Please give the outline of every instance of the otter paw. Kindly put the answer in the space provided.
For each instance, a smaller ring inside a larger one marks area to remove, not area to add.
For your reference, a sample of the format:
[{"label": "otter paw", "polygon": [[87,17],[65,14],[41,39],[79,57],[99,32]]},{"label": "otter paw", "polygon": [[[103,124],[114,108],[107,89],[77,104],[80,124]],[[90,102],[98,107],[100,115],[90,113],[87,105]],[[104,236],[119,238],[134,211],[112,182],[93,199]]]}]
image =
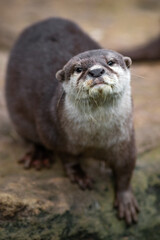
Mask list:
[{"label": "otter paw", "polygon": [[66,168],[67,174],[70,179],[72,183],[77,183],[82,190],[89,189],[91,190],[93,187],[93,182],[94,182],[91,178],[87,176],[85,172],[84,172],[79,164],[75,164],[71,165],[67,165]]},{"label": "otter paw", "polygon": [[134,196],[131,190],[127,190],[129,191],[122,191],[118,192],[116,198],[115,203],[115,207],[118,208],[118,216],[120,219],[124,219],[126,221],[127,225],[131,225],[132,223],[136,223],[138,220],[137,215],[140,210],[139,211],[139,207],[137,201]]},{"label": "otter paw", "polygon": [[39,170],[43,168],[50,168],[52,163],[52,155],[51,151],[47,150],[42,147],[35,147],[32,151],[28,152],[24,155],[24,157],[19,160],[18,159],[18,163],[23,164],[25,169],[34,168],[37,170]]}]

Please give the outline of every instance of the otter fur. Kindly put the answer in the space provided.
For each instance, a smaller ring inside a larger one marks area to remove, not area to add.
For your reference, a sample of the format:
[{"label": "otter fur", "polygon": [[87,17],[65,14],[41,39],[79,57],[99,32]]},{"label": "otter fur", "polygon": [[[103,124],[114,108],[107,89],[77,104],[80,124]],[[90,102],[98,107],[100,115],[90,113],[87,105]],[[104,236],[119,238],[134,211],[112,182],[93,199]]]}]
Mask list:
[{"label": "otter fur", "polygon": [[130,57],[131,57],[134,62],[144,62],[155,61],[159,61],[160,59],[160,33],[158,36],[152,39],[146,43],[140,46],[138,46],[134,48],[126,50],[121,50],[119,51],[123,54],[125,54]]},{"label": "otter fur", "polygon": [[132,117],[132,102],[130,82],[130,71],[131,59],[111,50],[103,49],[77,26],[76,24],[68,20],[57,18],[52,18],[36,24],[26,29],[20,36],[12,50],[8,64],[6,82],[6,96],[7,104],[10,116],[17,131],[23,138],[33,143],[34,148],[21,159],[26,168],[33,166],[40,168],[43,166],[49,166],[53,153],[58,154],[62,160],[67,174],[72,181],[77,182],[81,189],[92,188],[92,181],[81,167],[79,161],[85,157],[90,157],[106,161],[113,171],[115,179],[115,205],[118,209],[119,217],[125,219],[128,224],[137,221],[138,204],[132,192],[130,183],[135,164],[136,157],[133,122]]}]

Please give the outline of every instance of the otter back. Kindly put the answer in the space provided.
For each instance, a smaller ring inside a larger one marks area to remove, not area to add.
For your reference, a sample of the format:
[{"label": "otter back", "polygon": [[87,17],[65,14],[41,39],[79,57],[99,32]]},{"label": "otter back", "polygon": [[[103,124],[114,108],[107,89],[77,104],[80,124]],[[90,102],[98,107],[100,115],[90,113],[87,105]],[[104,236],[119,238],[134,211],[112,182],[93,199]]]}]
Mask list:
[{"label": "otter back", "polygon": [[[95,42],[74,23],[70,21],[58,18],[52,18],[36,24],[26,29],[20,36],[12,50],[7,70],[6,85],[6,96],[8,109],[12,120],[18,133],[23,137],[34,142],[41,142],[38,129],[37,131],[37,122],[41,121],[39,118],[39,111],[43,114],[48,113],[51,99],[55,96],[55,101],[52,105],[56,104],[56,100],[59,96],[61,86],[55,77],[56,72],[73,56],[79,53],[87,50],[100,48],[100,46]],[[44,128],[50,133],[50,120],[48,115]],[[54,125],[52,122],[52,129],[55,135],[56,133],[56,115],[55,117]],[[56,140],[56,135],[51,137]]]}]

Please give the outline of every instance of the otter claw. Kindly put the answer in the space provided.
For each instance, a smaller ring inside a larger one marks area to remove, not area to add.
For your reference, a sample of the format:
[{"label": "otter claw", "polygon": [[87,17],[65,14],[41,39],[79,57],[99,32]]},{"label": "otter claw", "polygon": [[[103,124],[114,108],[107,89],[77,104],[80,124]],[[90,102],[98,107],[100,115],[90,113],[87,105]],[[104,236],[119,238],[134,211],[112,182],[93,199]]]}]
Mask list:
[{"label": "otter claw", "polygon": [[82,190],[89,189],[91,190],[93,187],[93,180],[87,176],[85,172],[84,172],[79,164],[74,164],[76,165],[70,165],[66,166],[66,168],[67,174],[71,181],[71,182],[76,183],[77,183]]},{"label": "otter claw", "polygon": [[33,150],[29,152],[26,153],[24,157],[19,160],[18,163],[23,164],[25,169],[28,169],[33,167],[37,170],[39,170],[43,168],[44,167],[48,168],[51,167],[52,159],[52,153],[44,148],[39,146],[35,146]]}]

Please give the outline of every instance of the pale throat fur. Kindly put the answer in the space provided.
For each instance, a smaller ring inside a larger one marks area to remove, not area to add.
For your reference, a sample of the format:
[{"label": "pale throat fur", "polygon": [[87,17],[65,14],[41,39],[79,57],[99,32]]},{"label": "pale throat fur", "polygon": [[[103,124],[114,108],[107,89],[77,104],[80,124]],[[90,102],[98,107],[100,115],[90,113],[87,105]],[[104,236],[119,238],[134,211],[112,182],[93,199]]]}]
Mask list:
[{"label": "pale throat fur", "polygon": [[[103,74],[103,81],[108,84],[100,84],[90,89],[91,79],[87,75],[84,82],[79,80],[80,74],[75,73],[71,74],[69,81],[63,83],[63,86],[66,93],[64,104],[64,108],[63,115],[61,119],[64,130],[67,137],[67,141],[68,143],[67,148],[76,154],[83,152],[87,148],[107,149],[115,145],[125,141],[129,141],[130,139],[133,126],[132,119],[132,102],[131,97],[130,74],[129,69],[123,69],[116,65],[113,70],[118,73],[108,77],[108,74]],[[91,103],[95,103],[94,99],[98,101],[99,97],[96,93],[97,90],[103,96],[103,101],[101,101],[97,104],[93,104],[94,108]],[[91,70],[99,68],[102,66],[96,64],[91,67]],[[82,89],[81,94],[79,89],[76,88],[78,84],[82,84],[81,89]],[[91,98],[88,94],[92,94],[90,90],[95,89]]]}]

